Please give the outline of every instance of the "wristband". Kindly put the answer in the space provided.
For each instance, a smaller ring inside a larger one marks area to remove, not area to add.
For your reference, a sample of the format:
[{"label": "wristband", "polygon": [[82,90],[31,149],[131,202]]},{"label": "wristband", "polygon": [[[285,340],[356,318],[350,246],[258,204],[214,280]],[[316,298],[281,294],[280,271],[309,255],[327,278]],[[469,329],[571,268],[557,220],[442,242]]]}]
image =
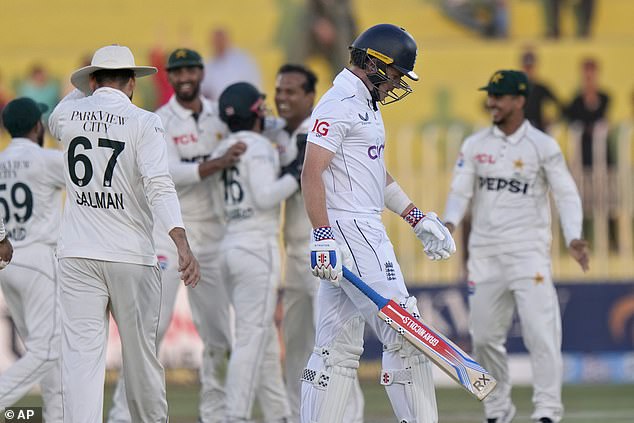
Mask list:
[{"label": "wristband", "polygon": [[413,207],[403,219],[410,224],[413,228],[417,225],[419,221],[425,217],[425,215],[421,210],[416,207]]},{"label": "wristband", "polygon": [[313,228],[313,240],[316,241],[320,241],[328,239],[330,239],[334,240],[334,237],[331,226],[325,226],[323,227]]}]

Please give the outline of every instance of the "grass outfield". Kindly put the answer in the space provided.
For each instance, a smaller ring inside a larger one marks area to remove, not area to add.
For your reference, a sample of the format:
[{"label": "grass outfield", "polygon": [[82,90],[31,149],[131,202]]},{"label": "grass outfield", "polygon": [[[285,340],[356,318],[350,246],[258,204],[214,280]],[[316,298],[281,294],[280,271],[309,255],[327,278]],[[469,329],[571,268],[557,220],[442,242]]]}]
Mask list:
[{"label": "grass outfield", "polygon": [[[564,387],[563,395],[566,411],[563,423],[634,423],[634,385],[568,385]],[[461,390],[456,388],[437,388],[437,395],[440,423],[464,423],[469,422],[478,423],[482,422],[481,405]],[[197,416],[198,390],[196,385],[170,385],[168,389],[168,399],[170,410],[170,422],[175,423],[195,423]],[[362,384],[365,395],[365,423],[394,423],[394,419],[383,388],[377,384],[367,381]],[[513,423],[529,423],[531,410],[530,401],[531,392],[529,387],[516,387],[513,392],[513,399],[519,411]],[[39,396],[29,396],[16,405],[21,406],[42,406]],[[109,384],[106,388],[105,408],[109,407],[113,387]]]}]

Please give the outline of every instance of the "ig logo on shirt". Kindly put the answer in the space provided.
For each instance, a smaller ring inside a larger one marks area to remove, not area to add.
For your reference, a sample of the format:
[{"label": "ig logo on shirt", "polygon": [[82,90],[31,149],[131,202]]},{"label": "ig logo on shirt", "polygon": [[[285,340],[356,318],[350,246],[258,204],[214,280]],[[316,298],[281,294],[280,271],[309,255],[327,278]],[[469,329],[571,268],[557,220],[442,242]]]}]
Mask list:
[{"label": "ig logo on shirt", "polygon": [[313,127],[311,131],[311,132],[316,133],[318,137],[326,136],[328,133],[329,128],[330,124],[329,123],[325,121],[321,121],[318,119],[316,119]]}]

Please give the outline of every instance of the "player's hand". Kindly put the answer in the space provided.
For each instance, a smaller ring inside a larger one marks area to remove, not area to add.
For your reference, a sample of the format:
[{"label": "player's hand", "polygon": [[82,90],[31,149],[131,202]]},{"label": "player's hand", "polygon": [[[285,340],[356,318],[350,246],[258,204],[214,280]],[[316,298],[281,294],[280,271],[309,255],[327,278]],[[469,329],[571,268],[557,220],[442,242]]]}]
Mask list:
[{"label": "player's hand", "polygon": [[333,236],[331,227],[313,228],[312,240],[310,246],[310,250],[311,268],[313,275],[330,282],[335,286],[339,286],[339,282],[342,274],[342,265],[343,257],[340,249]]},{"label": "player's hand", "polygon": [[232,145],[225,153],[221,158],[223,162],[223,167],[226,168],[232,166],[240,160],[241,155],[245,152],[247,147],[245,143],[241,141],[239,141]]},{"label": "player's hand", "polygon": [[589,269],[589,256],[588,241],[581,239],[575,239],[570,242],[569,251],[572,256],[579,264],[584,272],[587,272]]},{"label": "player's hand", "polygon": [[180,277],[185,286],[195,287],[200,279],[200,267],[198,262],[189,248],[178,249],[179,265],[178,270],[180,274]]},{"label": "player's hand", "polygon": [[449,258],[456,250],[455,242],[450,232],[434,212],[429,212],[414,226],[414,230],[417,236],[421,241],[424,247],[425,254],[432,260],[440,260]]},{"label": "player's hand", "polygon": [[3,220],[0,218],[0,270],[4,269],[10,262],[12,258],[13,250],[12,244],[6,236],[6,231]]},{"label": "player's hand", "polygon": [[169,233],[177,249],[178,259],[178,270],[180,274],[180,278],[186,286],[195,287],[200,279],[200,267],[190,248],[184,228],[180,227],[174,227]]},{"label": "player's hand", "polygon": [[296,138],[296,147],[297,153],[294,159],[287,165],[282,167],[281,175],[289,174],[295,178],[298,182],[301,189],[301,175],[303,167],[306,149],[307,139],[307,134],[299,134]]}]

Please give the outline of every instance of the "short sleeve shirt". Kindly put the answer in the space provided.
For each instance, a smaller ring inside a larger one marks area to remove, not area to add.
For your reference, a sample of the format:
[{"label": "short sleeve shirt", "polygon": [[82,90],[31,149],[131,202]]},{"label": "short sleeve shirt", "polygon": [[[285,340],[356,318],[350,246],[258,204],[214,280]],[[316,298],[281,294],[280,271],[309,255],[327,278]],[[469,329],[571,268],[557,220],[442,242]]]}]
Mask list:
[{"label": "short sleeve shirt", "polygon": [[334,80],[333,87],[320,99],[311,116],[312,123],[308,135],[308,141],[336,154],[322,176],[325,185],[327,210],[340,214],[380,214],[384,206],[384,192],[386,181],[386,171],[384,159],[385,141],[385,133],[383,121],[380,111],[376,110],[369,91],[363,82],[348,69],[344,69]]}]

